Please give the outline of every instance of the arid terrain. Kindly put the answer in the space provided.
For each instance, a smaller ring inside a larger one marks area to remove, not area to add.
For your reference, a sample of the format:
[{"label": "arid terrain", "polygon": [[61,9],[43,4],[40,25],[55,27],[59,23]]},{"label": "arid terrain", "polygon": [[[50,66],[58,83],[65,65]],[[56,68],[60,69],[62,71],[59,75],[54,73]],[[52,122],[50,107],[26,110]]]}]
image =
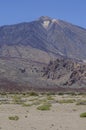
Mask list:
[{"label": "arid terrain", "polygon": [[56,94],[52,93],[46,93],[28,92],[30,93],[10,94],[4,93],[0,94],[0,130],[85,130],[86,128],[86,118],[84,117],[80,117],[80,114],[86,112],[86,94],[81,94],[75,93],[77,94],[71,93],[70,94],[64,93],[66,94],[60,93]]},{"label": "arid terrain", "polygon": [[86,29],[61,20],[54,19],[47,16],[43,16],[31,22],[26,22],[13,25],[8,25],[0,27],[0,130],[86,130]]}]

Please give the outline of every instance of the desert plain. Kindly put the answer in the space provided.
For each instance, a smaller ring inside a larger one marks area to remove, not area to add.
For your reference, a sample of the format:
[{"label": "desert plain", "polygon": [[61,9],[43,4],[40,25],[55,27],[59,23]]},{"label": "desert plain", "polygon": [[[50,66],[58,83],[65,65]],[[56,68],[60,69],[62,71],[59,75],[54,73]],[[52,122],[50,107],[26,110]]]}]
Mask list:
[{"label": "desert plain", "polygon": [[86,112],[86,94],[72,94],[74,93],[68,94],[64,94],[60,93],[56,94],[52,93],[42,93],[34,92],[31,92],[27,93],[14,93],[16,94],[2,93],[0,95],[0,130],[86,130],[86,117],[80,117],[81,113],[82,113]]}]

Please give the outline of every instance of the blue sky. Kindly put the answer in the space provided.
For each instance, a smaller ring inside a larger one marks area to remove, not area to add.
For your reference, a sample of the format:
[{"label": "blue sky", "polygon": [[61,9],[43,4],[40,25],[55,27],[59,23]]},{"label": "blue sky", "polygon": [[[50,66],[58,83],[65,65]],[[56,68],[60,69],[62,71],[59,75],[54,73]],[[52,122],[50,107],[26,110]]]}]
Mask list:
[{"label": "blue sky", "polygon": [[83,27],[86,28],[86,14],[85,16],[86,8],[86,0],[0,0],[0,26],[5,25],[18,23],[22,22],[26,22],[34,20],[40,17],[41,16],[49,16],[53,18],[61,19]]}]

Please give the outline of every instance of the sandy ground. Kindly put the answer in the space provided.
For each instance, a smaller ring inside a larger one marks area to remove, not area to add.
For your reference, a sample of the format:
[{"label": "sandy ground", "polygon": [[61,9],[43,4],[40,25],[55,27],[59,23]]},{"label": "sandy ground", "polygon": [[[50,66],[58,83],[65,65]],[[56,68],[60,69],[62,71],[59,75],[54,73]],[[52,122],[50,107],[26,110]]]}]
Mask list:
[{"label": "sandy ground", "polygon": [[[37,110],[37,105],[34,105],[26,107],[18,104],[7,103],[3,104],[0,105],[0,129],[3,130],[86,130],[86,118],[80,118],[80,114],[83,112],[86,112],[86,105],[76,105],[76,102],[72,103],[63,103],[61,104],[56,102],[52,102],[52,106],[50,110],[46,111]],[[20,119],[16,121],[14,120],[9,120],[9,116],[15,116],[16,114],[19,118]],[[65,98],[62,96],[55,96],[54,100],[58,99],[62,99]],[[33,97],[29,97],[30,100],[35,98]],[[78,97],[77,99],[81,99],[81,97]],[[77,98],[75,96],[74,99],[76,99]],[[66,100],[68,97],[65,97]],[[86,95],[85,98],[86,100]]]}]

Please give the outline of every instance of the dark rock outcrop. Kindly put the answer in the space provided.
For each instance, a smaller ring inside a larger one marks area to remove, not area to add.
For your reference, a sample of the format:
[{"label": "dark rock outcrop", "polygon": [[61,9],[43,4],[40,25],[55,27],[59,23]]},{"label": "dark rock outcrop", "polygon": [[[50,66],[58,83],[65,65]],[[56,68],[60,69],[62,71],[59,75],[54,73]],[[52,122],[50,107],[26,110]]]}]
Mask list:
[{"label": "dark rock outcrop", "polygon": [[[79,86],[84,86],[82,85],[86,86],[86,64],[78,61],[76,61],[72,59],[69,59],[63,58],[61,59],[57,59],[56,61],[52,62],[50,62],[46,68],[44,70],[43,77],[45,77],[45,78],[54,80],[61,81],[61,85],[64,86],[71,86],[77,83]],[[63,80],[63,79],[65,79],[64,83]]]}]

